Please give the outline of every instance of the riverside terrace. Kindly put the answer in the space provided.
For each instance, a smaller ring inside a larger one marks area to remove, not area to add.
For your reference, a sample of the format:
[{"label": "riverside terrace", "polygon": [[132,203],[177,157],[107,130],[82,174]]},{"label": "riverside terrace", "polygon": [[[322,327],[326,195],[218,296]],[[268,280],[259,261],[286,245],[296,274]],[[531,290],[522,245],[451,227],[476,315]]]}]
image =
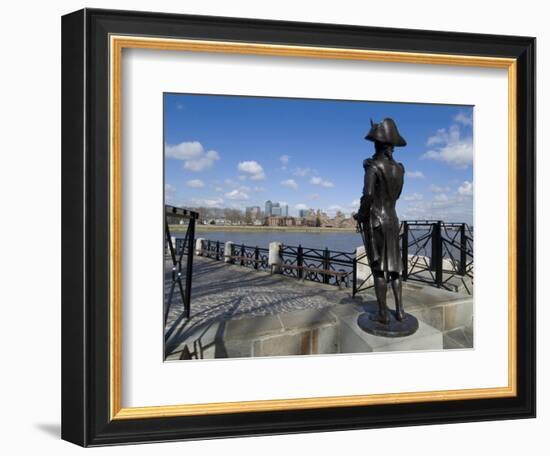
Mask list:
[{"label": "riverside terrace", "polygon": [[[376,312],[376,305],[370,274],[362,246],[349,253],[270,243],[270,248],[223,243],[210,239],[167,239],[175,256],[167,255],[165,266],[165,352],[166,360],[290,355],[473,348],[473,238],[468,226],[463,224],[447,224],[437,222],[403,222],[401,237],[405,263],[403,295],[406,310],[419,319],[420,329],[410,337],[391,339],[369,335],[356,326],[357,317],[364,312]],[[184,264],[193,264],[190,300],[183,291],[182,268]],[[389,292],[388,305],[392,308],[393,302]]]}]

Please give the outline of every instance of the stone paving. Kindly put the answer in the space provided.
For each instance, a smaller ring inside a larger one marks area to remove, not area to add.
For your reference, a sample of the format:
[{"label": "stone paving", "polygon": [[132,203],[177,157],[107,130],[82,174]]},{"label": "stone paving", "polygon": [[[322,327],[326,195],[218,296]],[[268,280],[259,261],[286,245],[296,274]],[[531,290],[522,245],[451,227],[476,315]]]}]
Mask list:
[{"label": "stone paving", "polygon": [[[342,290],[335,286],[300,280],[236,265],[232,265],[202,257],[194,257],[191,299],[191,318],[188,322],[183,319],[183,307],[178,293],[176,293],[167,319],[166,336],[169,341],[182,340],[185,336],[201,327],[220,320],[237,319],[273,315],[307,309],[319,309],[339,303],[351,302],[351,288]],[[166,300],[171,279],[171,263],[166,262],[165,297]]]},{"label": "stone paving", "polygon": [[[221,340],[233,335],[251,331],[259,338],[270,332],[275,333],[296,334],[299,325],[327,332],[336,320],[349,319],[352,327],[357,314],[366,310],[360,306],[375,307],[375,298],[371,290],[364,291],[353,299],[350,288],[339,289],[339,287],[301,280],[237,265],[232,265],[202,257],[194,257],[190,321],[184,318],[182,302],[177,292],[169,312],[165,333],[167,358],[256,356],[254,347],[239,348],[231,352],[229,345]],[[473,335],[456,323],[458,319],[467,319],[472,299],[459,294],[436,289],[419,292],[425,287],[410,286],[404,286],[404,300],[406,308],[430,328],[438,332],[443,348],[464,348],[473,345]],[[319,344],[319,334],[307,335],[308,341],[301,332],[296,350],[311,348],[312,341]],[[171,276],[171,264],[166,262],[165,290],[167,294]],[[454,330],[452,339],[441,335],[450,329]],[[377,346],[377,342],[369,339],[370,346]],[[388,305],[392,306],[390,292]],[[464,307],[464,299],[468,301]],[[449,327],[449,320],[453,326]]]}]

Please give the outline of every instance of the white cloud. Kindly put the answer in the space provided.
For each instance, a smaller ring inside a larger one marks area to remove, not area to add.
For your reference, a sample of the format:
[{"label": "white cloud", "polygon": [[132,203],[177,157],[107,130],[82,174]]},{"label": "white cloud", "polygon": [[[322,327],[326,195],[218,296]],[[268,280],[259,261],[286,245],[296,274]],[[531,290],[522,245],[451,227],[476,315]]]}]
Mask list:
[{"label": "white cloud", "polygon": [[322,187],[329,188],[335,187],[334,186],[334,185],[331,181],[325,180],[319,177],[314,176],[314,177],[311,178],[309,182],[314,185],[318,185]]},{"label": "white cloud", "polygon": [[211,150],[206,152],[205,156],[195,160],[189,160],[184,163],[184,168],[196,172],[211,168],[215,161],[219,160],[219,155],[215,150]]},{"label": "white cloud", "polygon": [[225,198],[232,200],[246,200],[249,198],[248,194],[243,191],[239,189],[235,189],[225,194]]},{"label": "white cloud", "polygon": [[407,173],[406,171],[406,176],[412,178],[423,178],[425,177],[422,171],[408,171]]},{"label": "white cloud", "polygon": [[192,201],[193,206],[198,207],[196,206],[211,207],[222,207],[224,204],[224,200],[221,198],[208,198],[204,199],[200,198],[193,198]]},{"label": "white cloud", "polygon": [[238,170],[246,174],[252,180],[262,180],[265,178],[265,174],[263,168],[258,162],[254,161],[246,161],[238,163]]},{"label": "white cloud", "polygon": [[310,174],[311,173],[311,169],[309,168],[304,168],[297,167],[292,170],[293,175],[294,175],[298,177],[304,177]]},{"label": "white cloud", "polygon": [[197,141],[193,141],[189,142],[184,142],[174,145],[170,145],[166,144],[165,148],[166,158],[171,158],[183,161],[184,163],[184,169],[197,172],[210,168],[220,157],[218,153],[214,150],[205,151],[205,150],[201,143]]},{"label": "white cloud", "polygon": [[430,184],[430,190],[434,193],[443,193],[448,192],[451,190],[449,186],[445,186],[443,187],[432,184],[431,186]]},{"label": "white cloud", "polygon": [[228,178],[224,180],[224,184],[229,187],[236,187],[240,185],[239,183],[231,179]]},{"label": "white cloud", "polygon": [[294,179],[288,179],[280,182],[281,185],[292,189],[296,191],[299,187],[297,183],[296,183]]},{"label": "white cloud", "polygon": [[299,203],[295,205],[295,209],[298,210],[304,210],[308,209],[308,207],[307,205],[302,203]]},{"label": "white cloud", "polygon": [[166,183],[168,184],[165,184],[165,193],[174,193],[176,190],[176,188],[170,184]]},{"label": "white cloud", "polygon": [[462,185],[458,187],[458,194],[464,196],[473,196],[473,183],[468,181],[464,181]]},{"label": "white cloud", "polygon": [[264,187],[260,186],[255,186],[254,188],[253,186],[253,191],[256,192],[263,192],[267,190]]},{"label": "white cloud", "polygon": [[454,121],[461,124],[465,126],[472,126],[473,124],[473,120],[472,113],[468,114],[463,111],[461,111],[454,117]]},{"label": "white cloud", "polygon": [[311,195],[310,193],[307,197],[308,200],[318,200],[320,197],[320,195],[316,193],[312,193]]},{"label": "white cloud", "polygon": [[423,200],[423,195],[420,193],[415,192],[415,193],[404,195],[403,199],[405,200],[403,201],[418,201]]},{"label": "white cloud", "polygon": [[285,154],[285,155],[280,156],[280,158],[279,159],[282,165],[282,169],[286,169],[287,166],[289,162],[289,156]]},{"label": "white cloud", "polygon": [[412,201],[403,203],[399,211],[399,217],[403,220],[442,220],[446,222],[472,223],[473,217],[473,207],[471,198],[456,194],[455,195],[439,194],[430,199],[425,199],[418,201]]},{"label": "white cloud", "polygon": [[423,159],[431,159],[444,162],[459,168],[464,168],[473,163],[473,140],[471,136],[465,137],[461,136],[460,128],[458,124],[454,124],[448,129],[439,129],[434,136],[429,137],[426,144],[433,148],[426,152],[420,157]]},{"label": "white cloud", "polygon": [[174,158],[180,160],[188,160],[200,158],[204,153],[204,149],[201,143],[197,141],[193,141],[189,142],[183,142],[176,145],[166,145],[166,158]]},{"label": "white cloud", "polygon": [[203,181],[199,179],[195,179],[187,181],[186,185],[189,187],[194,188],[203,188],[205,185]]}]

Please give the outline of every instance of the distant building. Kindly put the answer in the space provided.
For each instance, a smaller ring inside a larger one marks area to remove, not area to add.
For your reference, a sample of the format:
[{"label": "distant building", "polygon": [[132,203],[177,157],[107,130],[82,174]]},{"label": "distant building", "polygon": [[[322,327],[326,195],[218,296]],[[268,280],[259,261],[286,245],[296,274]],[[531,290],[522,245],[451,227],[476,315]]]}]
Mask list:
[{"label": "distant building", "polygon": [[253,220],[260,218],[261,214],[261,208],[258,206],[253,206],[249,207],[246,207],[245,212],[246,216],[251,218]]},{"label": "distant building", "polygon": [[204,225],[230,225],[226,219],[224,218],[213,218],[211,219],[204,219],[202,223]]},{"label": "distant building", "polygon": [[269,200],[265,202],[265,216],[268,217],[272,215],[272,209],[273,203]]},{"label": "distant building", "polygon": [[305,218],[307,217],[309,213],[309,209],[300,209],[299,212],[299,217],[301,218]]},{"label": "distant building", "polygon": [[273,202],[269,199],[265,204],[265,217],[275,216],[279,216],[288,217],[288,205],[285,203],[281,204],[280,202]]},{"label": "distant building", "polygon": [[295,218],[291,217],[274,216],[270,216],[265,218],[265,224],[268,226],[295,226],[296,222]]}]

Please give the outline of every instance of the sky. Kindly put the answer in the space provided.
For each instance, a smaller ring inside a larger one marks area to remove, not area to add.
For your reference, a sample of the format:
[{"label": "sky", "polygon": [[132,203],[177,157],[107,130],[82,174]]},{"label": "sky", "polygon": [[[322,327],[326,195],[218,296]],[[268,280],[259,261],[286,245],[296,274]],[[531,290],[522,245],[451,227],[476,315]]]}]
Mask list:
[{"label": "sky", "polygon": [[289,204],[289,215],[297,215],[299,210],[307,208],[320,209],[332,216],[339,210],[348,215],[357,210],[364,177],[363,161],[374,153],[374,144],[364,139],[370,127],[370,119],[377,123],[387,117],[394,119],[402,136],[407,140],[407,146],[395,149],[394,158],[406,166],[404,189],[396,208],[401,219],[439,219],[449,222],[473,222],[473,107],[469,106],[305,99],[177,94],[164,94],[165,199],[167,203],[185,207],[199,206],[237,208],[260,206],[263,210],[266,200]]}]

